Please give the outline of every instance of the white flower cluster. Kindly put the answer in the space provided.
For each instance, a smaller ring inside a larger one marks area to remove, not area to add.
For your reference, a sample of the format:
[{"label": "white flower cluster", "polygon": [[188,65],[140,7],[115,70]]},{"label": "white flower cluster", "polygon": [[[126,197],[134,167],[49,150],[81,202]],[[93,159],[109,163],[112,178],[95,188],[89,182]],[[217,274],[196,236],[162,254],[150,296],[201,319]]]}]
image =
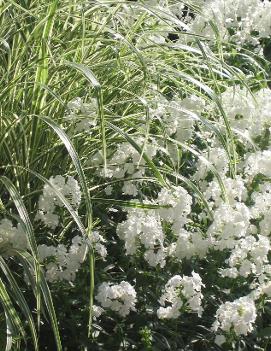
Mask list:
[{"label": "white flower cluster", "polygon": [[260,184],[258,190],[252,193],[251,197],[254,203],[254,204],[251,208],[251,213],[252,217],[258,220],[260,220],[259,223],[260,233],[263,235],[269,236],[271,231],[271,184],[266,182]]},{"label": "white flower cluster", "polygon": [[253,330],[253,325],[257,317],[256,308],[254,301],[248,296],[244,296],[232,302],[226,302],[220,306],[216,313],[216,320],[213,325],[213,331],[221,330],[227,332],[234,331],[236,335],[246,335]]},{"label": "white flower cluster", "polygon": [[[255,301],[262,297],[271,296],[271,288],[269,282],[271,275],[271,265],[269,265],[271,216],[271,186],[267,179],[261,181],[252,189],[259,173],[266,177],[270,177],[271,161],[270,144],[263,148],[258,139],[267,133],[271,122],[270,105],[270,92],[264,88],[253,96],[238,87],[236,89],[230,88],[222,94],[222,103],[236,138],[243,149],[241,153],[236,149],[237,173],[232,179],[229,167],[229,160],[226,152],[221,146],[216,134],[206,130],[199,120],[199,133],[206,133],[206,147],[201,149],[201,156],[196,164],[196,170],[192,177],[197,183],[212,212],[212,217],[203,209],[193,213],[193,208],[199,204],[197,198],[192,196],[182,187],[163,188],[157,196],[156,203],[167,207],[149,210],[135,208],[128,211],[127,219],[118,225],[117,232],[119,236],[125,242],[126,254],[133,255],[143,252],[145,258],[150,265],[163,267],[170,261],[178,262],[186,260],[204,259],[208,255],[212,255],[215,250],[221,251],[221,265],[217,271],[218,276],[236,279],[236,285],[249,278],[247,295],[232,302],[225,302],[217,312],[213,330],[218,333],[215,342],[220,345],[227,341],[227,333],[234,331],[236,335],[248,335],[256,318],[256,308]],[[157,312],[159,318],[177,318],[186,310],[197,312],[200,316],[202,312],[201,301],[203,297],[201,291],[203,284],[199,276],[194,271],[191,277],[177,275],[170,279],[166,285],[160,301],[161,306]],[[163,120],[168,114],[167,102],[162,99],[161,104],[157,104],[156,109],[151,110],[152,118]],[[167,124],[167,133],[178,139],[177,133],[178,123],[173,121]],[[224,183],[224,195],[217,177],[210,174],[210,164],[214,167]],[[215,109],[211,106],[207,113],[217,118]],[[254,149],[248,141],[254,141]],[[224,291],[231,291],[231,285]],[[193,129],[194,123],[188,128]],[[199,147],[195,142],[194,148]]]},{"label": "white flower cluster", "polygon": [[84,103],[81,98],[78,97],[67,103],[67,113],[65,117],[66,120],[74,125],[74,133],[85,132],[91,132],[92,128],[97,125],[97,112],[98,108],[96,99],[92,98],[89,103]]},{"label": "white flower cluster", "polygon": [[214,0],[206,0],[203,5],[201,15],[197,15],[195,19],[191,21],[189,31],[193,33],[205,36],[209,39],[214,40],[216,36],[214,30],[210,24],[210,21],[214,22],[217,28],[217,31],[223,40],[230,40],[241,46],[245,41],[254,44],[258,44],[259,38],[265,38],[271,36],[271,27],[269,14],[271,10],[271,3],[267,0]]},{"label": "white flower cluster", "polygon": [[[201,288],[204,287],[201,278],[198,274],[193,271],[191,276],[184,276],[176,275],[171,278],[167,283],[165,287],[164,292],[159,301],[160,305],[162,305],[157,312],[158,318],[163,319],[175,319],[180,316],[182,311],[196,312],[200,317],[203,311],[201,304],[201,301],[203,297],[201,293]],[[163,307],[168,304],[170,306]]]},{"label": "white flower cluster", "polygon": [[[154,97],[150,102],[150,116],[152,120],[159,120],[167,134],[174,137],[177,141],[183,142],[191,138],[195,122],[199,117],[205,107],[205,102],[203,98],[193,95],[182,99],[175,97],[169,101],[160,95]],[[129,143],[129,142],[119,143],[117,148],[108,160],[106,174],[101,167],[103,164],[103,159],[101,151],[96,152],[89,163],[91,166],[95,166],[99,168],[97,174],[110,178],[123,179],[127,177],[131,179],[136,179],[144,177],[146,162],[140,153]],[[170,143],[167,150],[160,146],[155,139],[149,137],[146,141],[143,136],[133,136],[134,140],[140,148],[142,148],[145,154],[151,159],[156,156],[157,152],[160,150],[170,155],[172,159],[176,159],[176,151]],[[122,189],[123,194],[134,196],[138,195],[138,183],[140,186],[140,181],[137,182],[129,180],[124,182]],[[112,190],[112,186],[106,187],[106,192],[109,196]]]},{"label": "white flower cluster", "polygon": [[262,235],[258,235],[258,241],[254,236],[250,235],[242,239],[238,241],[238,242],[232,251],[230,256],[228,260],[227,259],[230,269],[228,270],[222,271],[222,275],[226,276],[229,275],[232,277],[236,277],[239,275],[245,277],[253,273],[258,275],[262,273],[264,265],[268,262],[267,256],[270,250],[270,242],[268,238]]},{"label": "white flower cluster", "polygon": [[165,237],[161,221],[166,221],[172,224],[172,228],[177,234],[188,221],[188,215],[190,214],[192,202],[192,198],[184,188],[180,186],[171,189],[163,188],[158,195],[156,202],[160,205],[166,205],[170,207],[164,208],[162,207],[156,210],[132,209],[128,209],[127,219],[119,224],[118,223],[117,232],[120,238],[125,241],[126,254],[131,255],[136,254],[138,248],[142,246],[145,250],[144,255],[145,260],[152,266],[160,265],[163,268],[166,262],[165,260],[169,250],[164,245],[164,241]]},{"label": "white flower cluster", "polygon": [[211,147],[207,150],[202,152],[201,158],[197,161],[196,165],[196,169],[197,169],[194,175],[193,174],[193,179],[197,181],[201,181],[205,179],[208,174],[211,170],[210,166],[213,166],[220,175],[220,176],[224,176],[228,171],[229,169],[228,164],[229,162],[226,151],[222,148],[213,146],[215,147]]},{"label": "white flower cluster", "polygon": [[28,243],[27,236],[23,229],[21,225],[14,226],[10,220],[6,218],[5,218],[1,220],[0,225],[0,248],[6,250],[10,247],[16,249],[22,250],[26,250],[28,247]]},{"label": "white flower cluster", "polygon": [[38,246],[38,255],[40,262],[44,264],[46,279],[50,282],[54,282],[61,281],[65,280],[70,282],[74,281],[76,277],[76,273],[80,268],[86,256],[87,250],[88,252],[88,247],[85,239],[78,235],[72,239],[72,243],[68,250],[64,244],[59,244],[57,247],[53,246],[48,246],[44,244]]},{"label": "white flower cluster", "polygon": [[197,231],[193,232],[189,232],[185,229],[181,229],[177,236],[177,239],[176,243],[171,244],[170,253],[179,260],[185,259],[190,259],[194,257],[204,258],[208,251],[211,246],[211,241],[208,237],[204,237],[203,233]]},{"label": "white flower cluster", "polygon": [[163,205],[170,206],[169,208],[160,208],[158,211],[161,218],[162,219],[169,222],[173,224],[173,229],[177,232],[189,221],[188,216],[191,212],[192,198],[184,188],[180,186],[176,187],[172,187],[171,189],[163,188],[158,195],[157,202],[159,205]]},{"label": "white flower cluster", "polygon": [[[106,177],[111,178],[122,179],[126,177],[131,178],[142,178],[145,174],[145,166],[146,162],[140,153],[129,143],[125,142],[119,144],[116,150],[108,161],[106,172]],[[142,148],[145,154],[151,159],[155,156],[159,148],[155,140],[149,140],[145,141],[143,137],[135,137],[134,140],[138,146]],[[122,188],[123,194],[134,196],[138,195],[138,190],[135,182],[126,180]],[[99,168],[97,172],[100,176],[105,176],[104,169],[101,170],[100,167],[103,163],[102,153],[99,150],[92,158],[90,164]],[[111,191],[111,188],[108,188],[108,195]]]},{"label": "white flower cluster", "polygon": [[122,281],[120,284],[116,284],[104,282],[98,288],[98,292],[95,298],[100,303],[102,307],[106,309],[110,309],[118,314],[122,317],[126,317],[131,311],[136,311],[135,305],[137,300],[136,292],[132,285],[126,281]]},{"label": "white flower cluster", "polygon": [[[247,198],[247,189],[245,186],[244,180],[240,176],[236,176],[236,178],[232,178],[224,177],[222,179],[224,186],[225,191],[227,200],[229,205],[235,206],[236,202],[245,202]],[[209,182],[204,194],[205,199],[209,202],[209,206],[213,208],[221,206],[224,202],[222,194],[221,188],[217,179],[212,180],[214,181]]]},{"label": "white flower cluster", "polygon": [[92,311],[93,319],[96,320],[104,313],[104,309],[101,307],[97,305],[93,305],[92,307]]},{"label": "white flower cluster", "polygon": [[250,212],[246,205],[242,203],[237,203],[234,207],[223,202],[214,212],[214,219],[212,223],[208,228],[207,233],[214,247],[219,250],[230,249],[234,248],[237,240],[245,236],[250,225]]},{"label": "white flower cluster", "polygon": [[155,97],[152,102],[152,107],[150,110],[150,115],[153,120],[158,119],[163,125],[167,134],[171,136],[174,135],[174,139],[178,141],[183,142],[191,138],[193,134],[194,122],[198,120],[200,115],[203,111],[205,107],[205,103],[204,99],[199,97],[195,95],[192,95],[181,100],[179,97],[173,97],[170,101],[160,96]]},{"label": "white flower cluster", "polygon": [[245,171],[246,175],[252,178],[256,175],[258,174],[262,174],[267,177],[271,177],[271,150],[264,150],[262,151],[258,151],[254,153],[248,154],[246,159],[245,162]]},{"label": "white flower cluster", "polygon": [[[58,197],[55,192],[53,188],[47,184],[45,184],[43,190],[43,194],[40,196],[38,204],[38,211],[35,219],[40,220],[48,227],[55,229],[59,224],[59,217],[57,213],[57,208],[65,206]],[[55,189],[56,188],[59,192],[61,192],[73,207],[76,211],[78,209],[81,201],[81,191],[78,182],[73,177],[69,176],[66,178],[60,175],[50,177],[49,181]]]},{"label": "white flower cluster", "polygon": [[250,92],[245,88],[243,89],[239,86],[227,88],[221,95],[221,101],[225,112],[232,128],[240,132],[243,136],[249,138],[254,138],[262,134],[267,127],[270,127],[271,93],[270,89],[262,89],[255,93],[254,94]]},{"label": "white flower cluster", "polygon": [[90,242],[93,246],[94,249],[99,256],[101,256],[101,257],[104,261],[107,255],[107,250],[104,244],[106,241],[102,235],[100,235],[98,231],[93,231],[91,236],[90,238]]},{"label": "white flower cluster", "polygon": [[138,248],[141,244],[145,250],[144,257],[147,262],[152,266],[160,265],[162,268],[165,264],[166,250],[164,247],[164,235],[161,223],[160,217],[154,210],[134,209],[129,209],[128,212],[127,219],[118,225],[117,232],[120,238],[125,241],[126,254],[131,255],[136,254]]}]

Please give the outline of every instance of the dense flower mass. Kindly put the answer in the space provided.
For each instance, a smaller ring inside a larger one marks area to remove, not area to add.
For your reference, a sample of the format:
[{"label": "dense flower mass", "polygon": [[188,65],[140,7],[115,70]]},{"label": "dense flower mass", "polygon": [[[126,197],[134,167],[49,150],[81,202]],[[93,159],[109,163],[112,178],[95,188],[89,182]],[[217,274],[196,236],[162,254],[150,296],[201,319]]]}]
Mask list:
[{"label": "dense flower mass", "polygon": [[[135,262],[139,257],[145,261],[150,269],[166,268],[171,263],[179,265],[209,258],[217,251],[222,253],[217,262],[217,278],[229,279],[223,303],[217,310],[212,330],[216,333],[215,340],[216,345],[224,345],[233,331],[236,336],[249,334],[253,330],[257,315],[257,301],[271,295],[268,280],[271,276],[271,270],[269,262],[270,243],[269,239],[270,229],[271,190],[269,182],[260,177],[270,177],[270,146],[261,147],[261,138],[269,132],[271,118],[270,113],[270,90],[265,88],[253,93],[244,88],[231,86],[221,93],[221,103],[241,152],[236,151],[235,158],[238,162],[235,176],[230,166],[229,150],[222,146],[217,130],[210,130],[203,121],[204,115],[215,116],[220,113],[213,102],[208,103],[195,95],[181,99],[174,96],[171,101],[161,95],[154,98],[150,111],[151,123],[163,125],[163,131],[172,139],[172,143],[165,145],[151,136],[135,136],[135,145],[128,142],[121,143],[109,153],[109,161],[105,172],[102,151],[96,152],[88,164],[95,167],[95,176],[111,180],[104,190],[105,196],[128,196],[140,206],[139,198],[143,199],[143,208],[137,206],[124,210],[125,217],[117,221],[116,229],[117,239],[124,248],[127,260]],[[74,237],[70,246],[48,246],[44,244],[38,246],[39,259],[44,265],[46,277],[49,282],[64,281],[74,281],[88,250],[89,243],[96,255],[106,262],[108,258],[107,240],[98,231],[94,231],[88,241],[78,236]],[[204,287],[208,288],[208,271],[202,277],[192,270],[191,275],[174,275],[164,286],[157,311],[157,318],[178,320],[182,313],[195,313],[200,319],[204,312]],[[178,144],[174,145],[174,140],[181,143],[189,141],[190,145],[196,152],[195,167],[190,167],[189,174],[209,207],[202,206],[201,199],[187,187],[179,184],[161,187],[149,196],[145,192],[144,177],[148,176],[148,158],[155,160],[170,158],[174,165],[178,164]],[[56,176],[49,179],[53,187],[46,184],[38,204],[38,213],[36,217],[53,230],[60,225],[62,202],[56,195],[54,187],[68,200],[74,209],[78,210],[81,200],[81,192],[77,181],[71,177]],[[104,319],[108,309],[113,311],[123,318],[127,318],[131,311],[136,311],[135,306],[138,299],[136,290],[126,280],[118,284],[104,281],[97,287],[96,301],[100,304],[93,306],[93,313],[96,320]],[[237,287],[242,278],[250,278],[245,296],[237,295],[236,300],[228,301],[227,295],[232,289],[230,281],[236,280]],[[85,108],[81,100],[77,99],[69,103],[70,119]],[[195,135],[208,137],[206,144],[198,148]],[[226,133],[223,123],[223,117],[218,117],[216,124],[222,133]],[[111,208],[112,213],[119,211]],[[256,178],[257,186],[253,186]],[[92,103],[93,109],[98,108]]]},{"label": "dense flower mass", "polygon": [[[4,15],[0,5],[1,23],[9,19],[0,42],[4,85],[0,113],[0,270],[0,322],[7,321],[7,351],[25,341],[30,350],[38,350],[34,339],[41,340],[41,350],[147,350],[182,350],[197,351],[270,350],[271,246],[271,71],[271,0],[204,0],[72,1],[54,2],[49,6],[42,4],[38,20],[33,9],[42,0],[37,0],[30,4],[4,6]],[[30,328],[34,341],[30,346],[24,331]],[[36,337],[35,322],[40,330],[45,330],[45,337]],[[50,343],[53,330],[58,348]],[[7,94],[12,94],[12,103],[6,106]],[[25,53],[35,61],[25,64]],[[62,348],[57,327],[64,335]],[[38,318],[30,318],[32,310]],[[0,335],[0,350],[4,347]],[[25,46],[17,49],[21,41]],[[19,28],[20,18],[24,24]]]},{"label": "dense flower mass", "polygon": [[161,205],[170,206],[170,208],[161,208],[159,211],[160,217],[164,220],[173,223],[174,227],[177,229],[181,228],[188,220],[187,217],[191,210],[192,198],[184,188],[180,187],[175,187],[170,190],[164,188],[158,195],[157,202]]},{"label": "dense flower mass", "polygon": [[225,112],[231,124],[232,128],[249,139],[254,138],[262,134],[267,127],[270,127],[270,116],[269,112],[271,107],[270,99],[271,97],[271,93],[270,89],[262,89],[254,94],[246,89],[241,89],[239,85],[236,87],[231,87],[221,94],[222,104]]},{"label": "dense flower mass", "polygon": [[[269,19],[269,15],[271,8],[271,3],[267,0],[215,0],[205,0],[202,4],[202,15],[197,16],[190,24],[190,31],[207,37],[213,40],[215,39],[217,34],[224,40],[232,40],[239,44],[241,44],[247,41],[257,45],[259,38],[269,37],[271,34],[271,25]],[[212,20],[216,27],[216,31],[210,24]]]}]

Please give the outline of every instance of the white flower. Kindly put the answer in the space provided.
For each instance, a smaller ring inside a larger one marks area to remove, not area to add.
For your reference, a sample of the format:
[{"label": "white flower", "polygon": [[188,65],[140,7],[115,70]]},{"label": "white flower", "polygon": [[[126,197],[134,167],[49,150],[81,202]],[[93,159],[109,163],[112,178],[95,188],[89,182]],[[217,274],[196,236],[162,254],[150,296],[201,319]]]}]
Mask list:
[{"label": "white flower", "polygon": [[145,210],[137,208],[133,209],[129,209],[126,221],[124,221],[117,226],[117,233],[121,239],[125,241],[126,254],[133,255],[136,253],[138,247],[142,246],[146,251],[144,255],[145,258],[151,266],[155,266],[159,264],[162,268],[165,264],[165,250],[163,245],[164,243],[164,235],[159,215],[153,210]]},{"label": "white flower", "polygon": [[214,218],[213,222],[208,229],[207,233],[215,248],[219,250],[223,250],[226,248],[232,248],[236,245],[236,240],[245,236],[249,227],[250,223],[250,213],[248,208],[242,203],[238,203],[233,207],[227,204],[223,203],[214,211]]},{"label": "white flower", "polygon": [[0,247],[5,247],[7,250],[9,245],[15,249],[26,250],[28,247],[28,243],[27,236],[22,227],[20,223],[16,226],[13,226],[12,222],[9,219],[5,218],[1,220],[0,225]]},{"label": "white flower", "polygon": [[266,296],[271,297],[271,283],[270,281],[266,283],[261,286],[261,290],[263,294],[268,295]]},{"label": "white flower", "polygon": [[134,197],[138,194],[138,190],[135,184],[130,181],[126,181],[123,186],[122,189],[123,193],[127,195],[133,196]]},{"label": "white flower", "polygon": [[173,229],[178,232],[188,220],[187,217],[191,212],[192,198],[184,188],[180,186],[169,189],[163,188],[158,195],[157,202],[161,205],[169,205],[169,208],[160,208],[158,211],[161,218],[173,224]]},{"label": "white flower", "polygon": [[208,174],[211,170],[211,166],[215,167],[216,171],[221,175],[225,175],[228,171],[229,170],[228,163],[229,162],[226,151],[223,148],[219,147],[210,147],[208,150],[203,152],[201,156],[201,157],[196,164],[196,166],[197,170],[193,176],[193,178],[197,181],[203,180]]},{"label": "white flower", "polygon": [[[243,179],[239,176],[234,179],[230,178],[222,178],[228,203],[233,206],[237,202],[245,201],[247,198],[247,190],[244,183]],[[222,197],[222,191],[217,179],[215,179],[209,183],[207,188],[204,193],[204,198],[212,203],[218,208],[224,201]]]},{"label": "white flower", "polygon": [[104,309],[101,307],[97,305],[93,305],[92,308],[92,312],[94,320],[98,319],[104,312]]},{"label": "white flower", "polygon": [[240,85],[235,87],[230,87],[221,95],[223,107],[232,127],[250,138],[254,138],[262,134],[267,127],[270,126],[270,114],[271,102],[270,104],[271,92],[269,89],[263,89],[255,93],[254,95],[246,89],[241,89]]},{"label": "white flower", "polygon": [[159,95],[155,97],[151,104],[155,105],[150,110],[150,114],[153,119],[158,119],[163,125],[168,135],[172,136],[175,134],[174,138],[179,141],[183,142],[191,138],[193,133],[194,126],[195,120],[199,119],[198,115],[199,116],[204,109],[205,103],[203,99],[199,97],[194,95],[181,99],[178,97],[174,97],[169,101]]},{"label": "white flower", "polygon": [[154,267],[158,265],[162,268],[165,266],[166,262],[167,250],[161,245],[162,246],[157,249],[147,249],[144,255],[145,260],[149,263],[150,266]]},{"label": "white flower", "polygon": [[44,244],[37,246],[38,252],[38,256],[41,262],[42,262],[48,257],[52,256],[56,256],[57,248],[53,246],[48,246]]},{"label": "white flower", "polygon": [[100,235],[98,231],[93,231],[93,232],[90,238],[90,241],[94,247],[95,251],[99,254],[104,261],[107,255],[107,250],[104,244],[107,241],[102,237],[104,236]]},{"label": "white flower", "polygon": [[[203,284],[200,276],[196,273],[192,271],[192,277],[175,275],[168,281],[165,287],[163,294],[159,300],[161,306],[157,311],[158,318],[165,319],[174,319],[178,318],[181,314],[181,308],[185,308],[185,310],[190,311],[197,312],[200,317],[202,313],[201,301],[202,299],[201,289],[204,285]],[[167,307],[163,307],[167,304],[171,304]]]},{"label": "white flower", "polygon": [[238,299],[232,302],[226,302],[220,306],[216,313],[216,320],[213,325],[213,330],[216,331],[219,329],[226,332],[230,332],[232,328],[237,335],[246,335],[253,330],[253,325],[255,321],[257,316],[256,311],[256,307],[254,301],[250,297],[246,296]]},{"label": "white flower", "polygon": [[259,224],[260,228],[260,233],[267,236],[270,234],[271,230],[271,187],[270,183],[265,182],[265,183],[259,185],[259,189],[258,190],[253,192],[251,197],[254,202],[254,204],[251,208],[251,216],[257,219],[261,219]]},{"label": "white flower", "polygon": [[210,246],[211,242],[209,238],[204,238],[202,233],[198,232],[189,232],[183,229],[181,229],[177,237],[177,241],[172,248],[172,254],[177,258],[181,260],[184,258],[190,259],[191,257],[196,256],[203,258],[206,254]]},{"label": "white flower", "polygon": [[127,282],[123,281],[119,284],[107,283],[105,282],[98,286],[98,292],[95,298],[100,303],[102,307],[106,309],[110,309],[118,313],[120,316],[125,317],[131,312],[129,311],[135,311],[135,304],[137,300],[136,295],[136,290]]},{"label": "white flower", "polygon": [[254,153],[248,154],[246,159],[245,162],[245,173],[246,175],[251,177],[252,179],[255,175],[259,174],[263,174],[267,177],[271,177],[271,150],[264,150],[262,151],[258,151]]},{"label": "white flower", "polygon": [[[214,22],[222,39],[227,40],[231,40],[240,45],[247,41],[254,44],[258,44],[257,39],[267,37],[271,35],[271,27],[269,19],[269,15],[271,8],[271,4],[266,0],[263,1],[259,0],[207,0],[204,4],[202,9],[203,13],[190,22],[190,32],[205,36],[213,40],[215,39],[215,32],[209,22],[210,21]],[[254,38],[251,33],[255,31],[259,32],[256,38]],[[227,29],[232,28],[231,32]]]},{"label": "white flower", "polygon": [[[50,282],[62,281],[64,280],[72,282],[76,277],[76,273],[80,268],[81,264],[84,262],[88,248],[87,244],[85,239],[78,235],[72,238],[72,243],[69,248],[60,243],[58,246],[48,246],[44,244],[38,246],[38,256],[41,263],[43,263],[46,275],[46,279]],[[45,259],[50,258],[48,262]]]},{"label": "white flower", "polygon": [[238,271],[236,267],[231,268],[221,269],[220,272],[221,276],[224,277],[234,278],[238,277]]},{"label": "white flower", "polygon": [[[103,168],[99,167],[96,173],[101,176],[105,176],[111,178],[115,178],[119,179],[124,178],[127,176],[130,178],[138,178],[144,176],[145,172],[145,161],[140,152],[133,146],[127,142],[119,143],[116,150],[112,153],[111,158],[108,159],[107,171],[106,175]],[[151,139],[145,140],[145,138],[141,136],[132,136],[137,145],[142,148],[144,152],[150,159],[155,156],[159,148],[157,143],[155,139]],[[90,159],[89,163],[90,165],[101,166],[103,165],[103,158],[100,150]],[[126,182],[123,188],[123,192],[130,195],[137,194],[137,190],[133,184]]]},{"label": "white flower", "polygon": [[[43,194],[39,197],[38,210],[35,220],[40,220],[48,227],[53,229],[57,227],[59,223],[59,217],[56,210],[57,207],[64,207],[63,202],[57,197],[56,193],[52,187],[45,183],[43,190]],[[78,182],[71,176],[65,177],[58,175],[57,176],[49,178],[49,181],[55,189],[62,193],[76,211],[78,209],[81,201],[81,191]]]},{"label": "white flower", "polygon": [[259,274],[263,273],[265,265],[268,261],[268,257],[267,256],[270,250],[270,242],[268,238],[264,236],[260,235],[257,236],[257,240],[254,236],[250,235],[239,240],[236,245],[232,251],[230,256],[227,261],[230,267],[238,269],[238,275],[246,277],[251,274]]},{"label": "white flower", "polygon": [[78,97],[67,103],[68,110],[65,119],[70,122],[74,123],[74,131],[79,133],[80,132],[91,131],[91,128],[96,125],[97,121],[97,108],[98,110],[97,101],[95,98],[90,99],[90,103],[84,103],[81,98]]}]

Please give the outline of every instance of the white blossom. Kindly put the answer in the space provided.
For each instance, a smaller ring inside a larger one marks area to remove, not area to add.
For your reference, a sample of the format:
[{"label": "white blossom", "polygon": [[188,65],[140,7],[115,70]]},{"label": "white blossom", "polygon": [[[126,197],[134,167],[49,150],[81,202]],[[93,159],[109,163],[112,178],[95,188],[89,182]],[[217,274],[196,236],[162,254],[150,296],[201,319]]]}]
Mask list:
[{"label": "white blossom", "polygon": [[15,226],[9,219],[5,218],[1,220],[0,225],[0,248],[4,248],[8,251],[8,248],[12,248],[21,250],[25,250],[29,247],[28,243],[27,236],[21,224],[20,223]]},{"label": "white blossom", "polygon": [[159,264],[162,268],[165,264],[166,252],[164,248],[164,235],[161,223],[160,216],[153,210],[145,210],[136,208],[134,209],[129,209],[127,219],[118,225],[117,232],[120,238],[125,241],[126,254],[131,255],[135,255],[137,250],[141,245],[146,250],[144,257],[151,266],[155,266]]},{"label": "white blossom", "polygon": [[49,181],[53,187],[47,184],[44,185],[43,192],[39,199],[38,206],[38,211],[35,219],[40,220],[48,227],[55,229],[59,224],[59,217],[57,213],[57,207],[64,207],[63,202],[59,198],[54,190],[54,188],[62,194],[68,201],[73,207],[76,211],[78,209],[81,201],[81,191],[77,180],[70,176],[66,177],[66,178],[58,174],[57,176],[49,178]]},{"label": "white blossom", "polygon": [[46,279],[50,282],[63,281],[74,281],[76,277],[76,273],[80,268],[85,259],[88,248],[87,244],[85,239],[78,235],[72,238],[72,243],[68,249],[64,244],[60,244],[57,246],[48,246],[44,244],[38,246],[38,256],[40,261],[44,266]]},{"label": "white blossom", "polygon": [[256,311],[256,307],[254,302],[250,297],[244,296],[232,302],[228,301],[220,306],[216,313],[216,320],[213,325],[213,330],[215,331],[220,330],[226,332],[234,331],[236,335],[246,335],[253,330],[253,325],[255,321],[257,316]]},{"label": "white blossom", "polygon": [[209,238],[205,238],[201,232],[189,232],[184,229],[181,229],[177,236],[177,242],[173,245],[171,249],[171,253],[177,258],[181,260],[184,258],[189,259],[196,256],[200,258],[204,258],[207,253],[210,246],[211,246],[211,242]]},{"label": "white blossom", "polygon": [[192,198],[184,188],[180,186],[176,187],[172,187],[171,189],[163,188],[158,195],[157,200],[158,204],[162,205],[171,206],[168,208],[160,208],[158,211],[162,219],[169,222],[173,224],[174,229],[178,232],[180,228],[182,228],[184,224],[188,222],[188,218],[187,218],[191,211]]},{"label": "white blossom", "polygon": [[136,292],[132,285],[126,281],[122,281],[120,284],[116,284],[110,283],[105,282],[99,285],[97,294],[95,298],[101,305],[105,309],[110,309],[115,312],[119,314],[120,316],[125,317],[132,311],[136,311],[135,305],[137,300],[136,296]]},{"label": "white blossom", "polygon": [[221,250],[227,248],[232,249],[235,245],[237,240],[245,236],[248,230],[250,223],[250,212],[246,205],[242,203],[237,203],[234,207],[229,205],[223,202],[214,212],[214,219],[207,231],[207,234],[216,249]]},{"label": "white blossom", "polygon": [[[167,283],[165,287],[164,292],[159,301],[161,307],[157,311],[158,318],[163,319],[174,319],[178,318],[181,314],[181,309],[184,309],[190,312],[197,312],[200,317],[203,310],[201,305],[201,301],[203,297],[201,293],[201,288],[204,286],[200,277],[198,273],[192,272],[192,276],[184,276],[176,275],[171,278]],[[169,306],[165,307],[166,304],[169,304]]]},{"label": "white blossom", "polygon": [[91,235],[90,240],[91,244],[93,245],[95,250],[104,261],[107,255],[107,250],[104,244],[106,241],[102,235],[100,235],[98,231],[93,231]]},{"label": "white blossom", "polygon": [[263,270],[264,265],[269,261],[267,256],[270,250],[270,242],[268,238],[259,234],[257,240],[253,235],[248,235],[237,242],[227,262],[231,268],[237,268],[240,276],[246,277],[252,273],[257,274],[261,274]]},{"label": "white blossom", "polygon": [[[190,22],[190,32],[197,34],[203,35],[212,40],[216,39],[215,32],[209,22],[209,21],[213,21],[217,27],[217,30],[221,38],[225,40],[230,40],[240,45],[247,41],[253,44],[258,44],[258,39],[267,37],[271,35],[271,27],[269,19],[269,15],[271,8],[270,2],[266,0],[263,1],[259,0],[206,0],[203,5],[201,15],[197,15],[195,19]],[[254,37],[251,33],[256,31],[259,33]]]}]

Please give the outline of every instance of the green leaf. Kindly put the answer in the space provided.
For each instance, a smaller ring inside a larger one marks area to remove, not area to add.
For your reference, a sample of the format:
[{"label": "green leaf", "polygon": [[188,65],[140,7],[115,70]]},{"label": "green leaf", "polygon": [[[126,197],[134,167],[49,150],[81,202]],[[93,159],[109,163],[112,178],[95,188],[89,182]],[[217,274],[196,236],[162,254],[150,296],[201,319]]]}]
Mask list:
[{"label": "green leaf", "polygon": [[25,340],[26,336],[25,332],[20,318],[14,307],[9,295],[1,278],[0,279],[0,301],[3,307],[5,314],[6,318],[7,332],[7,336],[6,351],[10,351],[12,347],[12,342],[13,338],[22,336]]},{"label": "green leaf", "polygon": [[267,327],[264,327],[266,328],[260,329],[258,330],[257,335],[259,337],[266,337],[270,338],[271,336],[271,326]]}]

